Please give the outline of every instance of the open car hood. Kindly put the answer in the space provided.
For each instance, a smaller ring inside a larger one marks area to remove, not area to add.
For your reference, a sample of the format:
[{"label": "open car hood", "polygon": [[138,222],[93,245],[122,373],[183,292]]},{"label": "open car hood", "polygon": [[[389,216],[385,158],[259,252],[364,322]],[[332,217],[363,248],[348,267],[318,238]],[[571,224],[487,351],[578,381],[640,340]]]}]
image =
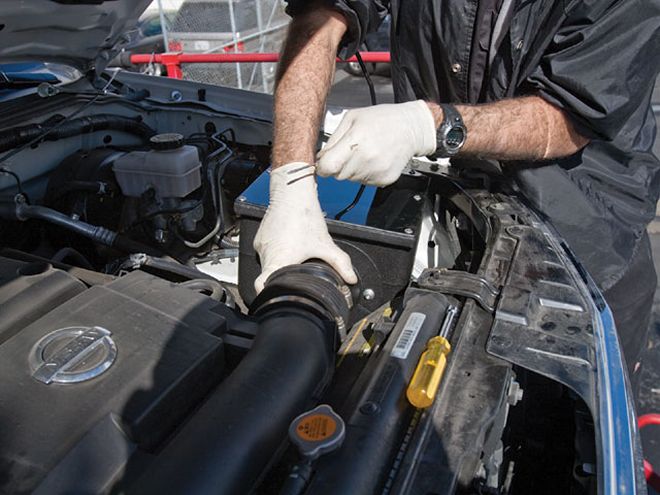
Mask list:
[{"label": "open car hood", "polygon": [[10,61],[50,61],[64,63],[85,71],[93,67],[104,68],[113,55],[128,38],[127,34],[135,25],[139,17],[149,4],[151,0],[7,0],[0,2],[0,63]]}]

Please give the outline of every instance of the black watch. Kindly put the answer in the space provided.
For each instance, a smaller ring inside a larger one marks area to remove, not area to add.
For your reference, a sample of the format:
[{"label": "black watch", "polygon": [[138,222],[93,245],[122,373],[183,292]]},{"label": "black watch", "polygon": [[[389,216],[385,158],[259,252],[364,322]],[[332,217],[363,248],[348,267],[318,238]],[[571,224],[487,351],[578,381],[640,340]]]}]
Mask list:
[{"label": "black watch", "polygon": [[452,105],[446,104],[441,104],[440,106],[443,112],[443,120],[437,131],[437,144],[434,156],[440,158],[444,158],[453,156],[457,154],[465,143],[467,136],[467,129],[464,124],[461,116],[457,109]]}]

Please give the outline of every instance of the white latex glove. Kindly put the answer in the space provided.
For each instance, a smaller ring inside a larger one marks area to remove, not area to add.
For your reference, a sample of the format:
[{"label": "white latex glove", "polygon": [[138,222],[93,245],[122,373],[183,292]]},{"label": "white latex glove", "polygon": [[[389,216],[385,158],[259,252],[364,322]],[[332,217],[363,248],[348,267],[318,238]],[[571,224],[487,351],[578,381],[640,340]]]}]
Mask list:
[{"label": "white latex glove", "polygon": [[333,176],[340,180],[348,179],[370,185],[385,186],[396,181],[404,168],[412,157],[432,154],[436,148],[436,127],[431,111],[423,100],[397,104],[383,104],[370,107],[349,110],[325,146],[318,154],[317,173],[323,177]]},{"label": "white latex glove", "polygon": [[331,265],[348,284],[357,284],[357,277],[352,268],[350,257],[335,244],[328,232],[318,198],[313,165],[299,162],[294,162],[277,168],[270,173],[270,203],[254,240],[253,246],[260,256],[262,272],[255,282],[255,288],[258,294],[262,290],[267,279],[274,271],[285,266],[301,263],[310,259],[320,259]]}]

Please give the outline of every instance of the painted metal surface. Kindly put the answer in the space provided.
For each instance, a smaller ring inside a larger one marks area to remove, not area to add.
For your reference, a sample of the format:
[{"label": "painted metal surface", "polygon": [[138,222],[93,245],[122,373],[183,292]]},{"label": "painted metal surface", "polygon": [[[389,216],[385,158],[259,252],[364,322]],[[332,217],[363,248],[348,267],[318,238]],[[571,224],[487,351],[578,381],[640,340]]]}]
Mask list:
[{"label": "painted metal surface", "polygon": [[[317,177],[319,199],[327,218],[332,219],[353,200],[360,184],[346,181],[338,181],[333,178],[327,178]],[[342,217],[343,221],[358,225],[366,225],[368,216],[377,188],[371,186],[366,188],[362,196],[356,205]],[[264,206],[268,206],[269,190],[269,173],[264,173],[246,189],[242,196],[249,203]]]},{"label": "painted metal surface", "polygon": [[598,393],[600,409],[600,423],[603,478],[602,493],[609,495],[626,495],[638,493],[636,481],[636,471],[634,445],[636,436],[634,411],[626,381],[625,369],[616,331],[616,326],[610,309],[606,304],[595,321],[596,351],[598,382]]}]

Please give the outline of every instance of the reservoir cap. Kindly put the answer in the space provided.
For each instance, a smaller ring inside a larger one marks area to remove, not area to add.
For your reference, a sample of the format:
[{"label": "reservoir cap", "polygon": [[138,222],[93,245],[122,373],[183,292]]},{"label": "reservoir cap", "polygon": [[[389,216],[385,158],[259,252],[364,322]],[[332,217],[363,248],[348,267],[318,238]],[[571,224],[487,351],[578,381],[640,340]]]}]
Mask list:
[{"label": "reservoir cap", "polygon": [[296,417],[290,425],[288,433],[291,441],[298,449],[302,457],[310,460],[314,460],[322,455],[335,450],[342,445],[345,435],[345,424],[341,417],[328,405],[323,404]]},{"label": "reservoir cap", "polygon": [[184,136],[180,134],[176,133],[164,133],[162,134],[157,134],[150,138],[150,145],[153,150],[171,150],[181,148],[184,144]]}]

